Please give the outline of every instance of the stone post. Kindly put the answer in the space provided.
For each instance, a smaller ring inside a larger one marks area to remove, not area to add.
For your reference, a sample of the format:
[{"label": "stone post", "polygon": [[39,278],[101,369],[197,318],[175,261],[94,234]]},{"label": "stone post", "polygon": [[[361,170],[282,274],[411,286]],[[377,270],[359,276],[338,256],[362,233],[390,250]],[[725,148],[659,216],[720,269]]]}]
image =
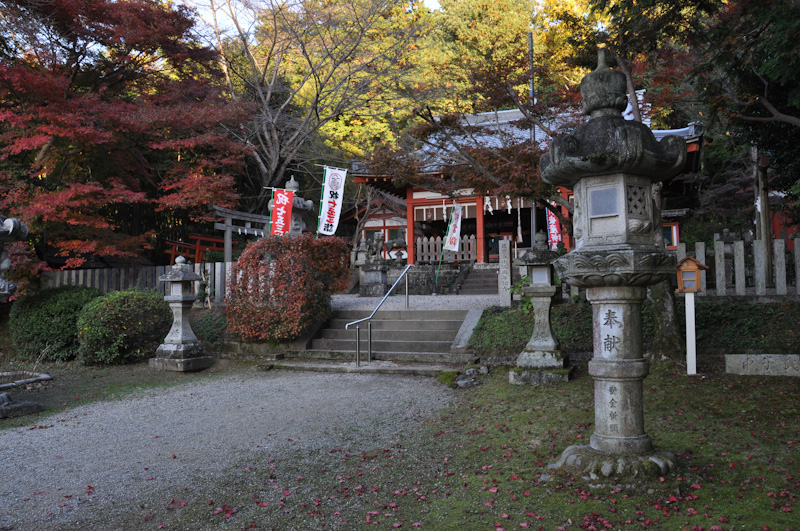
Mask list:
[{"label": "stone post", "polygon": [[739,240],[734,242],[733,246],[734,250],[734,265],[735,291],[736,295],[741,296],[746,295],[745,272],[745,262],[744,241]]},{"label": "stone post", "polygon": [[670,278],[675,272],[675,254],[665,249],[659,238],[661,227],[659,182],[680,173],[685,161],[686,149],[684,139],[669,135],[659,142],[648,128],[639,122],[627,121],[621,115],[627,104],[625,76],[607,66],[601,49],[597,69],[581,81],[584,112],[591,117],[588,123],[552,141],[550,151],[542,156],[540,166],[544,182],[571,188],[575,194],[573,232],[576,242],[575,249],[555,262],[560,278],[572,285],[587,288],[587,298],[593,306],[593,336],[594,356],[588,367],[595,384],[595,430],[588,445],[570,446],[549,469],[581,477],[593,483],[628,484],[666,475],[676,468],[677,461],[671,452],[654,449],[644,424],[643,383],[650,366],[643,356],[641,305],[646,296],[646,287]]},{"label": "stone post", "polygon": [[510,307],[512,302],[511,286],[512,282],[511,257],[511,242],[508,240],[503,240],[499,242],[499,291],[501,302],[501,306]]}]

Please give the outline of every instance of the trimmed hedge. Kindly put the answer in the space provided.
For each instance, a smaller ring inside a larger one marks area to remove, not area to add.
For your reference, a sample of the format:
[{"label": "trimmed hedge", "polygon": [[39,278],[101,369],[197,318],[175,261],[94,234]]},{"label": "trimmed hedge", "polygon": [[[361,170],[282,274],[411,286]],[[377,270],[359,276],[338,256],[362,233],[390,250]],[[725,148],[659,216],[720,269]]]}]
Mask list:
[{"label": "trimmed hedge", "polygon": [[78,319],[77,324],[79,342],[78,357],[85,364],[121,364],[142,361],[152,356],[171,328],[173,317],[172,312],[161,294],[155,291],[131,291],[111,292],[92,301],[85,306]]},{"label": "trimmed hedge", "polygon": [[67,285],[43,290],[31,295],[24,296],[14,302],[9,315],[9,326],[11,338],[19,354],[26,359],[37,359],[40,355],[46,361],[64,361],[74,359],[78,353],[78,344],[76,323],[79,315],[85,304],[101,295],[99,290],[87,287]]},{"label": "trimmed hedge", "polygon": [[311,234],[284,236],[267,236],[250,243],[234,266],[230,276],[231,281],[227,299],[228,332],[246,340],[278,343],[295,339],[303,333],[314,323],[324,320],[330,314],[332,293],[346,286],[349,254],[347,244],[343,239],[335,237],[317,237]]}]

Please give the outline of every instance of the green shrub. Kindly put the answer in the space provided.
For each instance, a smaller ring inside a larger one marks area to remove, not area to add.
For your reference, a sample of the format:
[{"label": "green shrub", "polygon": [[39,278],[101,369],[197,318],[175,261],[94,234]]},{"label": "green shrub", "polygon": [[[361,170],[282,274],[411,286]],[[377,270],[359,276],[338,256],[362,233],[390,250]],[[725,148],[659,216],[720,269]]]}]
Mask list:
[{"label": "green shrub", "polygon": [[225,314],[206,313],[195,320],[192,324],[192,328],[197,338],[203,341],[212,343],[220,340],[224,337],[227,327],[227,319]]},{"label": "green shrub", "polygon": [[86,364],[118,364],[136,362],[152,356],[171,328],[173,318],[171,310],[161,294],[155,291],[122,291],[114,292],[94,300],[85,306],[78,319],[77,325],[80,344],[78,352],[79,359]]},{"label": "green shrub", "polygon": [[102,295],[98,289],[69,285],[56,288],[46,289],[31,295],[24,296],[14,302],[9,315],[10,336],[20,356],[30,359],[37,359],[40,355],[47,361],[62,361],[74,359],[78,352],[77,325],[78,316],[86,303]]},{"label": "green shrub", "polygon": [[493,355],[515,355],[520,353],[530,339],[534,326],[535,319],[534,312],[525,310],[524,306],[512,308],[493,307],[485,309],[481,318],[468,342],[468,348],[480,356]]}]

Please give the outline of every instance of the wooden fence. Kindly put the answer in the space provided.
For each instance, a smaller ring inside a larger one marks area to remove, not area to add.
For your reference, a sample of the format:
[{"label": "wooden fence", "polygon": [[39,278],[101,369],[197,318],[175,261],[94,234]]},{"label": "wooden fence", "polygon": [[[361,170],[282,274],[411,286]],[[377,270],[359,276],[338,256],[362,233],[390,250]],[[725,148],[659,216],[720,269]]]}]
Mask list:
[{"label": "wooden fence", "polygon": [[[172,266],[132,266],[123,268],[62,270],[44,273],[42,281],[42,287],[56,287],[69,284],[96,288],[105,293],[130,289],[143,290],[154,289],[163,294],[165,290],[164,283],[157,279]],[[217,262],[213,263],[194,264],[194,271],[202,276],[206,292],[214,303],[221,303],[225,300],[227,271],[231,271],[232,263]],[[195,293],[199,293],[201,281],[194,282]]]},{"label": "wooden fence", "polygon": [[[715,241],[712,248],[708,249],[706,244],[701,242],[696,243],[694,253],[690,253],[698,260],[710,268],[701,274],[701,294],[712,296],[776,295],[781,296],[800,294],[800,238],[794,240],[794,251],[788,251],[785,239],[775,239],[771,243],[765,240],[743,241]],[[678,244],[677,259],[681,261],[687,254],[686,244]]]},{"label": "wooden fence", "polygon": [[[702,294],[706,296],[762,296],[766,295],[789,296],[800,295],[800,239],[795,240],[794,251],[787,251],[786,240],[776,239],[770,243],[757,240],[752,242],[736,241],[730,242],[716,241],[710,250],[705,243],[697,243],[692,255],[710,268],[701,275]],[[42,287],[54,287],[67,284],[95,287],[104,292],[129,289],[155,289],[164,293],[163,282],[158,282],[158,277],[164,274],[168,266],[152,266],[109,269],[87,269],[56,271],[45,273]],[[231,270],[232,263],[217,262],[193,265],[195,272],[203,276],[207,291],[213,303],[223,303],[225,299],[227,272]],[[420,238],[416,240],[417,264],[424,264],[437,262],[442,251],[442,238]],[[475,236],[462,237],[459,252],[445,251],[443,260],[448,262],[476,260],[477,255],[477,244]],[[686,244],[679,244],[677,252],[678,261],[688,255]],[[196,282],[195,291],[199,289],[200,282]]]},{"label": "wooden fence", "polygon": [[[443,241],[441,237],[423,238],[417,238],[415,248],[415,263],[420,264],[426,264],[438,262],[442,255]],[[470,236],[465,236],[461,238],[458,251],[445,251],[442,261],[447,263],[473,261],[477,259],[477,240],[475,235]]]}]

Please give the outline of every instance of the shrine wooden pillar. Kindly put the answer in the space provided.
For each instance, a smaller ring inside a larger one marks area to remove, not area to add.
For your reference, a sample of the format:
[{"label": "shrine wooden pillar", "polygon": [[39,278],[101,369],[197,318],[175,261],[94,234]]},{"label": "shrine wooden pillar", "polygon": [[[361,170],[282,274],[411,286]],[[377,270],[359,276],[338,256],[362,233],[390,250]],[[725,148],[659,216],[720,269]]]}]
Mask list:
[{"label": "shrine wooden pillar", "polygon": [[414,231],[415,212],[413,200],[413,189],[410,185],[407,189],[407,198],[406,202],[407,206],[407,213],[406,217],[407,221],[406,240],[407,264],[411,265],[415,264],[416,238]]},{"label": "shrine wooden pillar", "polygon": [[484,224],[483,197],[478,196],[475,200],[476,210],[476,222],[477,244],[477,263],[484,263],[488,262],[488,255],[485,235]]}]

